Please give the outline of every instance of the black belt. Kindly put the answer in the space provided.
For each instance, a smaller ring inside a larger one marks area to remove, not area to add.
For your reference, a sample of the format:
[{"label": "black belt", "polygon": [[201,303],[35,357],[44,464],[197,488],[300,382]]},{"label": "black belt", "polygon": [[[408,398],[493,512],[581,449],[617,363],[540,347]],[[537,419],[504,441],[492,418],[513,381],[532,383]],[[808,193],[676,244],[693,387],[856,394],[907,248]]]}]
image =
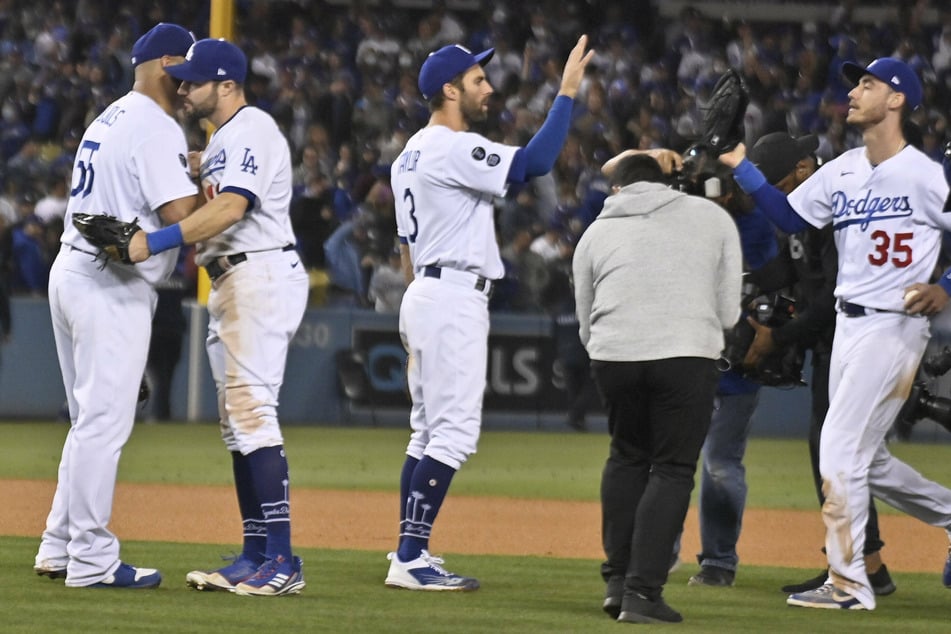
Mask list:
[{"label": "black belt", "polygon": [[892,312],[890,311],[867,307],[857,304],[839,300],[839,310],[848,317],[857,317],[866,316],[873,313],[884,312]]},{"label": "black belt", "polygon": [[[488,287],[488,294],[491,294],[491,281],[482,276],[478,276],[474,284],[473,288],[480,292],[485,292]],[[442,275],[442,267],[430,265],[424,267],[423,275],[426,277],[440,279]]]},{"label": "black belt", "polygon": [[79,248],[69,244],[66,245],[73,251],[76,251],[84,254],[89,255],[95,258],[100,257],[95,253]]},{"label": "black belt", "polygon": [[[242,253],[220,256],[205,265],[206,270],[211,280],[214,281],[236,265],[246,261],[248,257],[247,253],[243,252]],[[296,247],[292,244],[288,244],[280,250],[284,252],[293,251]]]}]

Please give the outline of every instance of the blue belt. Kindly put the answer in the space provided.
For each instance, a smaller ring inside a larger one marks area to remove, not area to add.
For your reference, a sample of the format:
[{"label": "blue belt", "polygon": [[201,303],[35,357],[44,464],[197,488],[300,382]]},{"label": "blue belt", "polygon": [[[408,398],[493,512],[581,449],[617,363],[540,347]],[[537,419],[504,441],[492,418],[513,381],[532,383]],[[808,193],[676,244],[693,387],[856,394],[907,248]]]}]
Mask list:
[{"label": "blue belt", "polygon": [[[476,276],[472,274],[475,278],[473,288],[480,292],[484,292],[488,287],[491,294],[490,280],[482,276]],[[427,277],[439,279],[442,277],[442,267],[432,265],[424,266],[423,275]]]},{"label": "blue belt", "polygon": [[[241,253],[221,256],[206,264],[205,267],[210,279],[214,281],[234,266],[247,260],[248,258],[247,254],[243,252]],[[289,244],[280,249],[285,252],[295,250],[295,245]]]}]

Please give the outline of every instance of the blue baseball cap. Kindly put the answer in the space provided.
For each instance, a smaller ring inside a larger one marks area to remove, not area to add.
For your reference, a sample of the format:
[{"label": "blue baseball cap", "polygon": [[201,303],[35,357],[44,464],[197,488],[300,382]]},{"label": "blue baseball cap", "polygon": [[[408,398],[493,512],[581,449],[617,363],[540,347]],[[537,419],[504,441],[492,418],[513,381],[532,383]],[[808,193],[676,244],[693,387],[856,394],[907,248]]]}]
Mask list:
[{"label": "blue baseball cap", "polygon": [[425,100],[428,100],[440,92],[442,86],[473,66],[478,64],[484,67],[491,59],[494,54],[494,47],[480,53],[473,55],[470,50],[458,44],[446,46],[429,54],[419,71],[418,86]]},{"label": "blue baseball cap", "polygon": [[165,68],[166,73],[179,80],[198,84],[210,81],[219,81],[232,80],[240,84],[245,82],[247,71],[247,60],[245,54],[234,44],[223,39],[216,39],[206,38],[196,42],[190,47],[185,55],[185,61],[181,64],[169,66]]},{"label": "blue baseball cap", "polygon": [[858,84],[863,75],[869,74],[890,86],[894,91],[904,93],[909,107],[913,110],[919,107],[922,103],[923,89],[917,74],[904,62],[898,59],[890,57],[884,57],[873,60],[866,68],[852,62],[846,62],[841,65],[841,74],[854,84]]},{"label": "blue baseball cap", "polygon": [[131,61],[133,66],[159,58],[165,55],[174,56],[184,56],[191,45],[196,41],[193,34],[179,25],[168,23],[159,23],[138,39],[133,46],[131,54]]}]

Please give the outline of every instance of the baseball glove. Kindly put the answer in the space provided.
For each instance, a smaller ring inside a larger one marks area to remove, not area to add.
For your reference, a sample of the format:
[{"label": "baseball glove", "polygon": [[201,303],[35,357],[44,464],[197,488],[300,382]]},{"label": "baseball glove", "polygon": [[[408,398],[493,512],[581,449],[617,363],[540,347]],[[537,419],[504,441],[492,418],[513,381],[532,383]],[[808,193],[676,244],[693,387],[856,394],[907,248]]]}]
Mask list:
[{"label": "baseball glove", "polygon": [[704,124],[701,142],[716,155],[731,151],[744,139],[744,114],[749,101],[749,94],[741,77],[736,70],[731,69],[721,76],[714,87],[707,105],[704,109]]},{"label": "baseball glove", "polygon": [[87,241],[98,248],[107,257],[128,264],[134,264],[129,255],[129,244],[132,236],[141,229],[136,218],[133,222],[124,222],[113,216],[102,214],[96,214],[74,213],[72,220],[74,225]]}]

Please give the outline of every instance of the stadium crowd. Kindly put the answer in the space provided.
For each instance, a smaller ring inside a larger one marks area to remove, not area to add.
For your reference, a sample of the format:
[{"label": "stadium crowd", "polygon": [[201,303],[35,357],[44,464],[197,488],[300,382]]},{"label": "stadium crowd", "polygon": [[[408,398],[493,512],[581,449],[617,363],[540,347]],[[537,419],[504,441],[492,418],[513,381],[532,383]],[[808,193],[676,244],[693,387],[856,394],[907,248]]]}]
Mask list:
[{"label": "stadium crowd", "polygon": [[[574,243],[600,210],[609,188],[599,166],[622,149],[666,147],[683,152],[699,134],[704,104],[719,76],[731,66],[743,73],[752,95],[745,122],[748,142],[775,130],[820,136],[819,156],[828,159],[861,142],[845,125],[848,88],[837,70],[845,59],[864,65],[880,55],[899,56],[919,72],[926,88],[925,106],[914,114],[924,151],[938,160],[949,135],[947,105],[951,96],[951,11],[928,2],[903,3],[898,22],[874,24],[852,20],[856,2],[843,3],[826,22],[751,23],[704,15],[702,2],[683,8],[676,17],[662,17],[657,2],[582,2],[578,0],[536,0],[517,10],[504,3],[471,3],[483,9],[453,10],[440,0],[397,9],[356,2],[236,0],[236,41],[250,57],[248,89],[254,103],[272,114],[290,140],[295,163],[292,216],[304,264],[329,282],[316,302],[397,311],[403,284],[394,253],[395,225],[388,167],[408,136],[427,122],[428,110],[417,89],[415,74],[426,54],[446,43],[463,42],[476,51],[494,45],[497,54],[486,70],[494,89],[487,137],[523,145],[540,124],[558,88],[560,64],[578,33],[587,32],[597,53],[577,99],[570,136],[553,172],[497,201],[497,226],[507,273],[492,299],[491,310],[574,313],[567,278]],[[208,34],[208,7],[165,0],[128,0],[115,10],[93,0],[0,0],[0,278],[8,294],[45,294],[51,258],[55,255],[70,186],[70,170],[82,130],[102,108],[131,87],[130,47],[137,37],[160,20],[182,23],[202,38]],[[188,129],[193,149],[204,147],[205,130]],[[181,271],[187,279],[195,272],[186,260]]]}]

